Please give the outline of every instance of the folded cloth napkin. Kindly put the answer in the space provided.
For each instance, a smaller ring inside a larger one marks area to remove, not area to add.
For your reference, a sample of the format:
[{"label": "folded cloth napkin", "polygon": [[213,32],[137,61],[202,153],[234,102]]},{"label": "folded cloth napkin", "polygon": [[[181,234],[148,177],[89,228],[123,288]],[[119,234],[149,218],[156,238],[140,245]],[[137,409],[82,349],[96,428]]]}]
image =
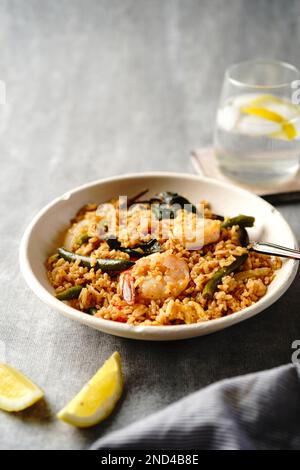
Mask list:
[{"label": "folded cloth napkin", "polygon": [[287,365],[275,369],[224,380],[192,394],[161,411],[118,431],[112,433],[98,440],[93,446],[92,450],[139,450],[200,450],[204,449],[223,450],[254,450],[263,449],[276,450],[280,449],[300,450],[300,365]]},{"label": "folded cloth napkin", "polygon": [[286,182],[280,183],[276,183],[272,186],[268,185],[262,186],[249,185],[232,180],[228,178],[220,171],[217,159],[213,148],[209,147],[210,148],[203,148],[191,151],[191,162],[194,169],[200,175],[213,178],[223,182],[233,183],[238,186],[260,195],[279,193],[285,192],[300,191],[300,172],[299,170],[296,176]]}]

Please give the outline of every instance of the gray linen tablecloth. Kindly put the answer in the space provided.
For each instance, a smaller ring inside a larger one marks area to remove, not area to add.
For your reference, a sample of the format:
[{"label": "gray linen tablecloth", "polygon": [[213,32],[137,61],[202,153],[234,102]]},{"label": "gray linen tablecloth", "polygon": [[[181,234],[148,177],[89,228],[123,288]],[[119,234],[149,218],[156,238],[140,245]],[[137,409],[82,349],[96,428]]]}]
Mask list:
[{"label": "gray linen tablecloth", "polygon": [[300,450],[300,365],[289,365],[262,372],[225,380],[198,391],[157,413],[101,439],[93,445],[92,450],[131,450],[144,449],[217,450]]},{"label": "gray linen tablecloth", "polygon": [[[293,340],[300,339],[299,274],[290,290],[273,306],[253,319],[214,335],[175,343],[146,343],[107,336],[64,318],[38,300],[26,285],[19,272],[18,251],[21,236],[34,214],[53,198],[78,185],[95,179],[128,172],[154,170],[189,171],[189,150],[211,144],[215,112],[224,71],[228,64],[258,55],[287,60],[299,66],[300,10],[299,1],[195,0],[150,0],[62,0],[58,2],[34,0],[0,0],[0,79],[6,82],[6,105],[0,105],[0,345],[0,357],[23,371],[46,390],[46,401],[17,416],[0,413],[0,448],[86,449],[98,438],[147,416],[215,381],[288,363],[291,357]],[[122,402],[110,419],[93,429],[80,431],[57,421],[55,415],[95,372],[101,364],[114,350],[118,350],[123,358],[126,388]],[[300,239],[300,204],[279,208]]]}]

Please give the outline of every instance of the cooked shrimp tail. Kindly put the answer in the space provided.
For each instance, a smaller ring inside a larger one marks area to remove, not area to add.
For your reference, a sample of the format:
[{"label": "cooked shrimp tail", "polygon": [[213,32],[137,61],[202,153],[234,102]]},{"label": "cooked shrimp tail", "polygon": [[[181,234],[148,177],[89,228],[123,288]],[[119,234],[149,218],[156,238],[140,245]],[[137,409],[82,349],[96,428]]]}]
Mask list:
[{"label": "cooked shrimp tail", "polygon": [[123,298],[127,303],[129,305],[133,305],[135,302],[135,296],[136,298],[135,292],[134,279],[131,274],[130,272],[124,272],[120,275],[119,282],[119,286],[120,292]]}]

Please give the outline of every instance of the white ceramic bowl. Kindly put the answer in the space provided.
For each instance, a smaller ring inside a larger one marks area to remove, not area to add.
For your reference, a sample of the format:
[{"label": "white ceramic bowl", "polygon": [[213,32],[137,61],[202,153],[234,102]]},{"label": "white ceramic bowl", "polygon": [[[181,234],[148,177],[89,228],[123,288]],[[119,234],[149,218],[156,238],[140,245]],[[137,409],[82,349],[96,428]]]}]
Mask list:
[{"label": "white ceramic bowl", "polygon": [[57,248],[62,235],[67,228],[70,220],[83,205],[89,202],[103,202],[115,196],[124,195],[131,196],[148,187],[153,194],[162,191],[173,191],[183,195],[193,202],[205,199],[210,201],[214,212],[229,216],[245,213],[256,217],[257,224],[263,228],[263,232],[260,236],[261,240],[272,242],[293,248],[298,245],[288,224],[277,210],[262,199],[246,191],[229,184],[188,174],[164,173],[148,173],[115,177],[90,183],[70,191],[53,201],[37,214],[25,232],[20,247],[20,262],[21,270],[29,286],[40,299],[69,318],[109,334],[129,338],[147,340],[175,340],[194,337],[212,333],[247,319],[264,310],[272,304],[288,289],[296,274],[298,263],[292,260],[285,260],[281,269],[276,273],[276,277],[269,287],[266,295],[255,304],[241,311],[222,318],[202,323],[188,325],[166,326],[134,326],[93,317],[76,310],[55,298],[46,274],[45,259]]}]

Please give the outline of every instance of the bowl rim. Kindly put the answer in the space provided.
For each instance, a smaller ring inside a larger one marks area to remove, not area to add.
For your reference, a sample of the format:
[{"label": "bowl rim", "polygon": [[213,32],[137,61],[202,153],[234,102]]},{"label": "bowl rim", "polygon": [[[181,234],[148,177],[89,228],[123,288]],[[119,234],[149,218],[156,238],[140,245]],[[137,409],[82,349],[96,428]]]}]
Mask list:
[{"label": "bowl rim", "polygon": [[[73,195],[90,188],[107,183],[133,179],[144,179],[152,177],[188,179],[215,185],[243,194],[254,199],[260,197],[247,190],[226,182],[194,174],[163,171],[153,171],[138,173],[130,173],[94,180],[67,191],[44,206],[33,218],[25,230],[20,243],[19,254],[19,260],[20,270],[27,284],[40,300],[69,318],[79,321],[84,324],[102,331],[110,330],[110,334],[115,334],[122,337],[127,333],[142,333],[146,335],[151,333],[151,337],[169,336],[172,331],[175,337],[177,332],[194,332],[193,336],[197,336],[197,333],[218,325],[223,329],[231,325],[247,319],[266,309],[282,296],[285,291],[289,288],[295,277],[298,269],[298,262],[294,260],[288,260],[289,268],[285,275],[286,281],[273,292],[264,296],[256,303],[239,311],[226,316],[204,322],[179,325],[146,326],[131,325],[87,315],[65,303],[60,301],[44,287],[34,273],[29,262],[28,252],[32,232],[39,220],[54,206],[60,202],[68,199]],[[263,201],[266,206],[281,219],[293,240],[294,248],[298,248],[298,243],[290,226],[278,210],[267,201]]]}]

